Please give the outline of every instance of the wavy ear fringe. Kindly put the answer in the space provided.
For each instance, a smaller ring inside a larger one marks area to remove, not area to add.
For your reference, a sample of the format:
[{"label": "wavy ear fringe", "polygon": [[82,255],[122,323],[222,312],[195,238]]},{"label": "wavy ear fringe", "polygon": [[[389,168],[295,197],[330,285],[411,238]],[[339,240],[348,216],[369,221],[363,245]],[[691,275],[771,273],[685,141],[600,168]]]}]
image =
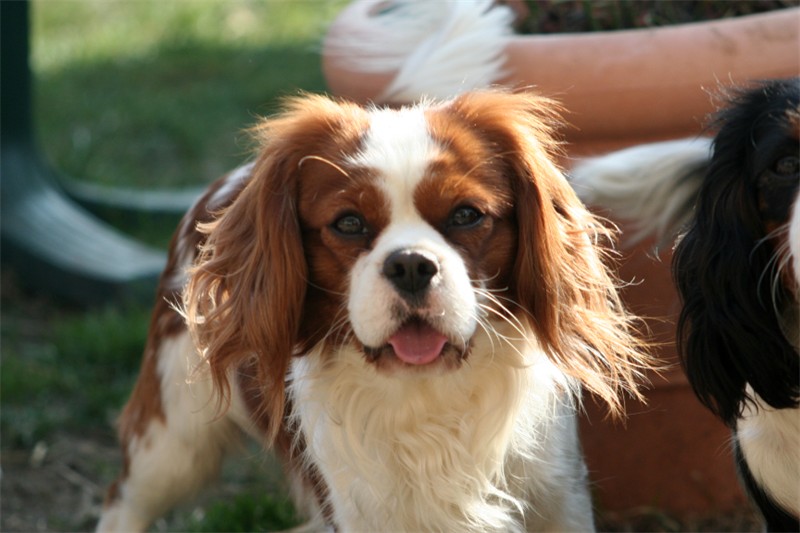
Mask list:
[{"label": "wavy ear fringe", "polygon": [[[746,201],[721,191],[706,191],[714,197],[716,220],[706,220],[707,213],[702,201],[698,209],[698,218],[676,248],[673,263],[674,278],[683,302],[678,324],[678,346],[687,375],[699,399],[731,427],[740,416],[747,402],[752,400],[745,390],[747,384],[773,408],[796,407],[798,398],[797,377],[799,371],[797,354],[782,332],[777,311],[782,305],[774,302],[768,280],[774,277],[763,273],[770,263],[771,256],[765,246],[757,247],[759,237],[740,220],[720,218],[724,211],[739,211]],[[789,294],[774,294],[777,299],[787,301]],[[720,207],[722,203],[728,203],[728,208]]]},{"label": "wavy ear fringe", "polygon": [[780,275],[773,247],[765,241],[766,231],[758,205],[758,177],[764,164],[763,142],[774,142],[775,135],[784,136],[796,146],[797,138],[790,125],[800,99],[800,80],[795,78],[761,83],[736,89],[726,95],[725,106],[715,118],[713,125],[717,129],[710,166],[699,193],[693,222],[676,248],[673,258],[673,276],[684,304],[678,322],[678,346],[688,378],[700,400],[732,428],[748,403],[753,401],[747,386],[769,405],[776,409],[798,407],[800,358],[783,333],[779,315],[787,305],[796,305],[795,297],[785,284],[779,283],[772,287],[770,281]]},{"label": "wavy ear fringe", "polygon": [[541,162],[527,161],[525,168],[534,170],[532,181],[528,179],[529,173],[523,169],[516,200],[536,207],[518,212],[519,246],[517,265],[517,299],[531,312],[532,324],[552,356],[565,372],[580,380],[583,385],[606,403],[612,415],[621,415],[623,411],[622,397],[624,392],[643,402],[640,386],[646,382],[645,371],[656,367],[638,328],[643,326],[638,318],[626,312],[617,291],[620,284],[606,263],[610,258],[606,248],[611,242],[611,232],[583,207],[555,168],[541,168]]},{"label": "wavy ear fringe", "polygon": [[654,368],[655,364],[637,330],[638,319],[626,312],[617,293],[617,280],[605,263],[608,256],[603,247],[610,243],[611,233],[585,208],[554,163],[558,147],[553,135],[559,119],[555,102],[527,93],[514,94],[499,91],[459,97],[452,103],[455,110],[477,124],[498,145],[514,181],[519,238],[513,290],[517,302],[527,311],[529,320],[541,343],[558,365],[606,403],[613,415],[622,415],[622,393],[627,392],[642,402],[641,383],[646,382],[645,371]]},{"label": "wavy ear fringe", "polygon": [[253,131],[262,148],[248,184],[230,206],[226,208],[211,222],[198,225],[198,231],[206,236],[184,292],[184,312],[189,329],[214,381],[221,409],[227,407],[235,372],[247,363],[252,382],[261,384],[262,390],[247,392],[262,399],[258,414],[264,420],[270,442],[274,439],[283,421],[285,398],[285,377],[291,360],[298,345],[307,287],[308,273],[297,210],[298,183],[302,160],[310,146],[319,147],[329,143],[332,134],[364,113],[355,105],[339,103],[321,96],[303,96],[287,100],[283,113],[260,123]]},{"label": "wavy ear fringe", "polygon": [[798,354],[786,339],[781,327],[778,312],[792,297],[782,285],[773,292],[769,281],[776,276],[768,271],[774,264],[770,247],[761,242],[763,235],[752,191],[748,191],[738,163],[730,165],[718,160],[713,163],[699,200],[694,222],[676,247],[673,259],[673,275],[683,303],[677,330],[678,347],[686,373],[698,398],[727,424],[733,426],[742,413],[746,403],[753,400],[745,389],[748,384],[772,408],[796,407],[798,403],[797,375],[800,370]]},{"label": "wavy ear fringe", "polygon": [[246,361],[254,359],[257,382],[261,384],[269,438],[273,439],[283,421],[284,381],[299,328],[306,285],[306,270],[299,227],[294,207],[293,192],[296,188],[285,171],[279,168],[274,154],[266,154],[256,167],[250,182],[233,204],[212,222],[199,225],[198,230],[207,235],[195,265],[189,272],[189,282],[184,291],[184,311],[190,331],[209,369],[219,395],[220,407],[226,407],[230,399],[230,380],[234,371]]}]

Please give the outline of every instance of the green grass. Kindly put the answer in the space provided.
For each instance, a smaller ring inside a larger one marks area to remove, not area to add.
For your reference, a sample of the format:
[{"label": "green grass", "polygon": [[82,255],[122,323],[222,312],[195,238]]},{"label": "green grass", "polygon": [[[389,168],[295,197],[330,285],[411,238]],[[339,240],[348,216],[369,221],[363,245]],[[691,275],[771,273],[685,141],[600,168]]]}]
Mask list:
[{"label": "green grass", "polygon": [[53,431],[61,429],[112,432],[111,422],[117,407],[121,406],[130,391],[140,360],[150,312],[145,309],[120,309],[110,308],[79,313],[72,313],[57,317],[50,326],[42,325],[26,335],[23,319],[5,312],[2,327],[3,342],[2,369],[0,376],[3,412],[0,421],[4,446],[30,447]]},{"label": "green grass", "polygon": [[34,3],[33,65],[36,76],[36,119],[43,146],[55,166],[68,176],[96,183],[153,188],[181,186],[208,182],[247,159],[251,146],[241,131],[275,109],[278,98],[301,91],[325,91],[318,51],[325,23],[335,12],[336,2],[280,1],[249,2],[228,0],[92,2],[67,0]]},{"label": "green grass", "polygon": [[[282,96],[325,90],[318,49],[326,26],[346,0],[33,0],[31,12],[32,66],[34,78],[34,120],[39,144],[52,166],[64,177],[103,185],[154,189],[205,185],[249,158],[253,147],[243,132],[261,117],[275,111]],[[30,450],[36,443],[63,432],[113,439],[113,420],[130,391],[138,369],[150,314],[147,308],[74,309],[40,295],[33,299],[17,289],[13,276],[3,272],[0,383],[2,448]],[[247,479],[246,491],[204,509],[202,520],[173,515],[171,523],[191,531],[249,531],[287,527],[295,522],[291,505],[275,495],[276,486],[265,487],[263,479]],[[177,220],[109,215],[110,222],[148,242],[164,246]]]},{"label": "green grass", "polygon": [[222,503],[215,503],[205,509],[202,518],[191,520],[188,525],[188,530],[202,532],[214,532],[218,531],[237,532],[271,531],[288,529],[299,523],[292,505],[288,499],[275,497],[271,495],[241,494],[229,501]]}]

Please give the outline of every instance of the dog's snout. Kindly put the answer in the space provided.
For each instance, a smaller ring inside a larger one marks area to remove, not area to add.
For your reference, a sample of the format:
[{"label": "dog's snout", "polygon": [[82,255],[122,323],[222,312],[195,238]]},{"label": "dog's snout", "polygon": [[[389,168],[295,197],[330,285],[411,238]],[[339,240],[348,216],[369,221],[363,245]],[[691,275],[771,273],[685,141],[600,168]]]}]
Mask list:
[{"label": "dog's snout", "polygon": [[413,296],[418,295],[425,291],[429,286],[433,277],[439,273],[439,263],[434,255],[416,250],[399,250],[390,254],[386,259],[383,266],[383,274],[402,294]]}]

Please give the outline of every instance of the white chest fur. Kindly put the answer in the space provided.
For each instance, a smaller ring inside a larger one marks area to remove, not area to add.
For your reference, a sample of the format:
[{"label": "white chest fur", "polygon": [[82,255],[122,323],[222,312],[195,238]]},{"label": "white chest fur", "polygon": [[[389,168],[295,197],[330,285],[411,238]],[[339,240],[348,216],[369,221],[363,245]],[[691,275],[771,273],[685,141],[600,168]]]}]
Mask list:
[{"label": "white chest fur", "polygon": [[748,466],[756,480],[774,500],[796,515],[800,515],[800,409],[784,409],[776,410],[759,401],[758,411],[749,407],[737,425],[737,437]]},{"label": "white chest fur", "polygon": [[434,376],[406,375],[383,375],[365,362],[363,355],[348,347],[324,360],[319,352],[293,361],[290,392],[296,419],[307,443],[307,460],[314,463],[327,484],[336,522],[344,531],[393,530],[507,531],[551,528],[592,529],[591,507],[584,486],[586,471],[580,456],[569,384],[540,351],[521,345],[497,350],[498,339],[478,339],[462,369]]}]

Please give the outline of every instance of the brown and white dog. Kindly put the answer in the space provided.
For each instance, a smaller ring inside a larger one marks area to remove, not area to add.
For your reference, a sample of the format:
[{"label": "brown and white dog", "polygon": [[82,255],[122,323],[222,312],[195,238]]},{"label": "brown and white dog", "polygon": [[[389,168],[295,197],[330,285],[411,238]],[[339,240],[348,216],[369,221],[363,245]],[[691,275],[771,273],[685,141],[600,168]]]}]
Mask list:
[{"label": "brown and white dog", "polygon": [[649,361],[633,334],[632,317],[623,310],[604,260],[605,228],[584,208],[554,163],[556,115],[551,101],[531,95],[489,91],[394,110],[362,107],[313,95],[290,100],[284,112],[256,127],[263,147],[256,161],[215,183],[183,220],[171,243],[169,263],[161,282],[139,380],[119,422],[125,461],[121,477],[110,489],[98,530],[139,530],[213,478],[230,444],[244,432],[273,447],[284,460],[298,507],[318,528],[347,531],[592,530],[593,515],[574,417],[582,385],[619,412],[623,390],[637,395],[637,381]]}]

